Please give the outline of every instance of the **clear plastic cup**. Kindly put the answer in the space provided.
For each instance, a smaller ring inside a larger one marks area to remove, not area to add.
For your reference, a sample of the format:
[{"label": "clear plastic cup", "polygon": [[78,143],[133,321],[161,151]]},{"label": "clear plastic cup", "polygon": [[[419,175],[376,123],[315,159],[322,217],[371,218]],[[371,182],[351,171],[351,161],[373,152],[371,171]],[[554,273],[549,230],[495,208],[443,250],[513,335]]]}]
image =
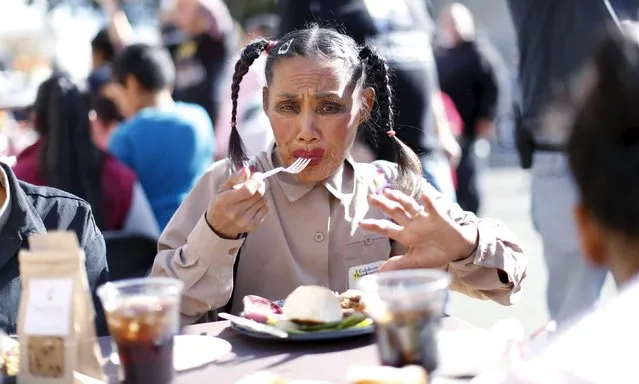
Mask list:
[{"label": "clear plastic cup", "polygon": [[434,269],[416,269],[382,272],[363,277],[358,283],[358,288],[364,293],[362,298],[366,313],[375,321],[377,341],[381,363],[385,365],[400,367],[418,364],[431,374],[437,367],[438,362],[437,349],[437,333],[444,311],[450,280],[449,276],[445,271]]},{"label": "clear plastic cup", "polygon": [[123,280],[106,284],[98,288],[97,293],[101,300],[105,311],[109,332],[117,349],[124,383],[154,383],[161,384],[170,383],[174,380],[173,349],[174,336],[179,332],[180,299],[184,283],[177,279],[152,277]]}]

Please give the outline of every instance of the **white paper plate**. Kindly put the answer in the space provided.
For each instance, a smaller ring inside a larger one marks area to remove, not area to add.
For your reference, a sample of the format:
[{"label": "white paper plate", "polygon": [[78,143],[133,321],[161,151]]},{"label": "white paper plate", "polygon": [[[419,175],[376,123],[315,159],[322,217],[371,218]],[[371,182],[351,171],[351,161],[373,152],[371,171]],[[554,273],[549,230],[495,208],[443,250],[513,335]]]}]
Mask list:
[{"label": "white paper plate", "polygon": [[[208,364],[217,360],[230,352],[232,348],[230,343],[220,338],[208,336],[190,335],[177,335],[174,340],[174,367],[176,371],[183,371],[199,367]],[[111,355],[111,362],[116,365],[119,365],[119,358],[116,352]]]}]

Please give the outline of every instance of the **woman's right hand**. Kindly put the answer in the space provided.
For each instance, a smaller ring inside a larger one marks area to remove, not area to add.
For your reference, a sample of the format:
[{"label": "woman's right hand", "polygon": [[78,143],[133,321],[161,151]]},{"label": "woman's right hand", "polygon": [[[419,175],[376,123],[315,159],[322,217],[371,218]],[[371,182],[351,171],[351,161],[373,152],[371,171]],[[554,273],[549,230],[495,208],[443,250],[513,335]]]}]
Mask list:
[{"label": "woman's right hand", "polygon": [[264,198],[265,186],[261,173],[255,173],[251,175],[251,171],[246,166],[235,174],[231,176],[220,186],[218,195],[209,205],[206,215],[206,219],[210,227],[221,237],[229,239],[237,239],[240,234],[249,232],[256,228],[261,223],[268,212],[268,207]]}]

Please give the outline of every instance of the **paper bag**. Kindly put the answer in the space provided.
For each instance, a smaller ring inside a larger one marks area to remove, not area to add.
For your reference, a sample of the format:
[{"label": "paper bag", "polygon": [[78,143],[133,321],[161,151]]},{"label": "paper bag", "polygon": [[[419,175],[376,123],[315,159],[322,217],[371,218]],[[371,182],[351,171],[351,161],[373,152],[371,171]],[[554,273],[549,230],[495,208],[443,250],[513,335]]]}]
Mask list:
[{"label": "paper bag", "polygon": [[30,250],[20,251],[19,258],[22,292],[18,317],[18,333],[20,345],[20,371],[18,375],[18,383],[38,384],[43,383],[53,384],[74,383],[74,371],[98,380],[105,380],[101,365],[101,356],[94,323],[95,311],[89,288],[85,265],[85,256],[74,233],[50,232],[29,236]]}]

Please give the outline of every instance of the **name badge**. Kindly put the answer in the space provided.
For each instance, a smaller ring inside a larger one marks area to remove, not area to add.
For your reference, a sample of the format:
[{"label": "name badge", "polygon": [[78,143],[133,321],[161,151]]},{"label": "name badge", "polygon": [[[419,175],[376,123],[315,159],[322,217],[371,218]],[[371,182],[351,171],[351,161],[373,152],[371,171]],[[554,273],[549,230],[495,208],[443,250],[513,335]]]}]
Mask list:
[{"label": "name badge", "polygon": [[24,328],[26,333],[30,335],[55,336],[65,336],[69,334],[72,298],[73,286],[73,280],[69,279],[32,279],[29,283],[29,294],[27,305]]},{"label": "name badge", "polygon": [[371,263],[352,267],[348,269],[349,289],[357,289],[356,285],[358,280],[365,276],[372,274],[377,273],[379,267],[386,261],[379,261],[377,262]]}]

